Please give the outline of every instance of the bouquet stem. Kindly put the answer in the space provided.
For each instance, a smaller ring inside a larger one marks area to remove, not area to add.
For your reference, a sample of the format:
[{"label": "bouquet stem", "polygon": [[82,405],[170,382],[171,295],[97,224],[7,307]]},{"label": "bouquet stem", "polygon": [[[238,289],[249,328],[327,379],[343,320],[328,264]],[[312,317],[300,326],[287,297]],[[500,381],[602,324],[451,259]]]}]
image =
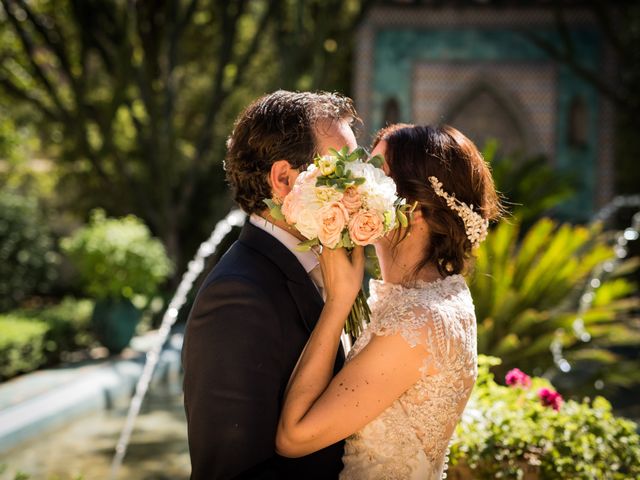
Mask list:
[{"label": "bouquet stem", "polygon": [[364,292],[361,288],[351,309],[345,325],[345,330],[347,334],[351,335],[354,340],[361,334],[365,323],[369,323],[370,319],[370,310]]}]

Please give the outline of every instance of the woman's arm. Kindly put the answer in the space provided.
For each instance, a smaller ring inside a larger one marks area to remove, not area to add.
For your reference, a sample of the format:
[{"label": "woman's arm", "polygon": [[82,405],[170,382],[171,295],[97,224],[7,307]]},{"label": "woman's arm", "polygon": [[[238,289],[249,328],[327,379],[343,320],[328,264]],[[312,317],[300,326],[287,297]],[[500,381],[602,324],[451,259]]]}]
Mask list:
[{"label": "woman's arm", "polygon": [[340,334],[353,302],[361,285],[364,266],[364,253],[360,247],[353,251],[351,262],[343,249],[323,251],[321,258],[327,298],[324,309],[291,377],[279,423],[276,439],[276,449],[282,456],[299,457],[321,449],[342,439],[359,430],[376,417],[419,379],[425,355],[424,348],[411,348],[399,334],[387,336],[374,336],[366,347],[332,379],[333,364],[338,347]]}]

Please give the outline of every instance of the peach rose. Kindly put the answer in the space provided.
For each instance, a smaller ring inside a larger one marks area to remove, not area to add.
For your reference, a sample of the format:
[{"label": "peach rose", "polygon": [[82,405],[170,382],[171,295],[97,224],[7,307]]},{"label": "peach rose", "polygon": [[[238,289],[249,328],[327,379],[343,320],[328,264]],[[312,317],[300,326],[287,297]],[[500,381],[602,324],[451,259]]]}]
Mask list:
[{"label": "peach rose", "polygon": [[350,215],[358,212],[362,205],[362,199],[360,194],[357,188],[352,186],[347,188],[344,193],[342,199],[342,203],[345,207]]},{"label": "peach rose", "polygon": [[319,223],[318,238],[323,245],[333,249],[339,242],[341,238],[342,232],[348,220],[348,213],[345,207],[340,202],[332,202],[321,208],[318,212]]},{"label": "peach rose", "polygon": [[364,246],[372,243],[383,235],[384,231],[383,218],[376,212],[372,210],[368,210],[354,214],[351,219],[348,226],[351,239],[355,244]]}]

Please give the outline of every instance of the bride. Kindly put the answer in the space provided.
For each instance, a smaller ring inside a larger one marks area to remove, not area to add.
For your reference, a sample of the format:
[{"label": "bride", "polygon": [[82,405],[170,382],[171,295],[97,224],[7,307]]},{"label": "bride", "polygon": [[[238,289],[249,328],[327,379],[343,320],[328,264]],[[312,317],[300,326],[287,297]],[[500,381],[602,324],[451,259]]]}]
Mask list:
[{"label": "bride", "polygon": [[341,330],[362,282],[365,261],[362,247],[354,248],[350,258],[344,249],[324,249],[320,256],[326,297],[324,309],[291,377],[278,426],[276,445],[279,454],[289,457],[303,456],[346,438],[341,479],[437,479],[445,476],[449,441],[466,405],[477,375],[476,325],[473,301],[462,274],[472,258],[472,251],[486,236],[488,221],[499,216],[500,206],[489,168],[473,143],[455,128],[403,125],[392,125],[377,133],[372,154],[382,154],[385,159],[384,170],[397,183],[398,194],[411,204],[418,202],[409,226],[381,240],[375,245],[383,280],[370,280],[371,322],[354,344],[343,369],[332,379],[333,364],[339,344]]}]

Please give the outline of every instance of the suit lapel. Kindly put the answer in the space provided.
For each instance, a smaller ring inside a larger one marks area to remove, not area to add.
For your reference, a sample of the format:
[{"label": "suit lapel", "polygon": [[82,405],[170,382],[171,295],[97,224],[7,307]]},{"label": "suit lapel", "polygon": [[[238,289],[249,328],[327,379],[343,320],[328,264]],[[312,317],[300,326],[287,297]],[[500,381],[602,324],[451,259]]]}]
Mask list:
[{"label": "suit lapel", "polygon": [[[287,277],[287,286],[296,305],[305,327],[310,334],[314,329],[324,305],[322,298],[309,276],[293,253],[288,250],[283,244],[271,235],[247,221],[240,234],[239,241],[270,259],[274,264],[280,268]],[[337,355],[335,372],[342,368],[345,356],[341,343]]]},{"label": "suit lapel", "polygon": [[289,290],[307,329],[310,334],[316,324],[324,305],[324,303],[315,286],[311,285],[313,292],[310,292],[309,286],[300,284],[289,280],[287,283]]},{"label": "suit lapel", "polygon": [[274,237],[261,229],[248,222],[244,225],[238,240],[270,259],[287,277],[287,285],[302,318],[304,324],[309,333],[312,331],[322,310],[324,303],[315,286],[309,276],[293,253]]}]

